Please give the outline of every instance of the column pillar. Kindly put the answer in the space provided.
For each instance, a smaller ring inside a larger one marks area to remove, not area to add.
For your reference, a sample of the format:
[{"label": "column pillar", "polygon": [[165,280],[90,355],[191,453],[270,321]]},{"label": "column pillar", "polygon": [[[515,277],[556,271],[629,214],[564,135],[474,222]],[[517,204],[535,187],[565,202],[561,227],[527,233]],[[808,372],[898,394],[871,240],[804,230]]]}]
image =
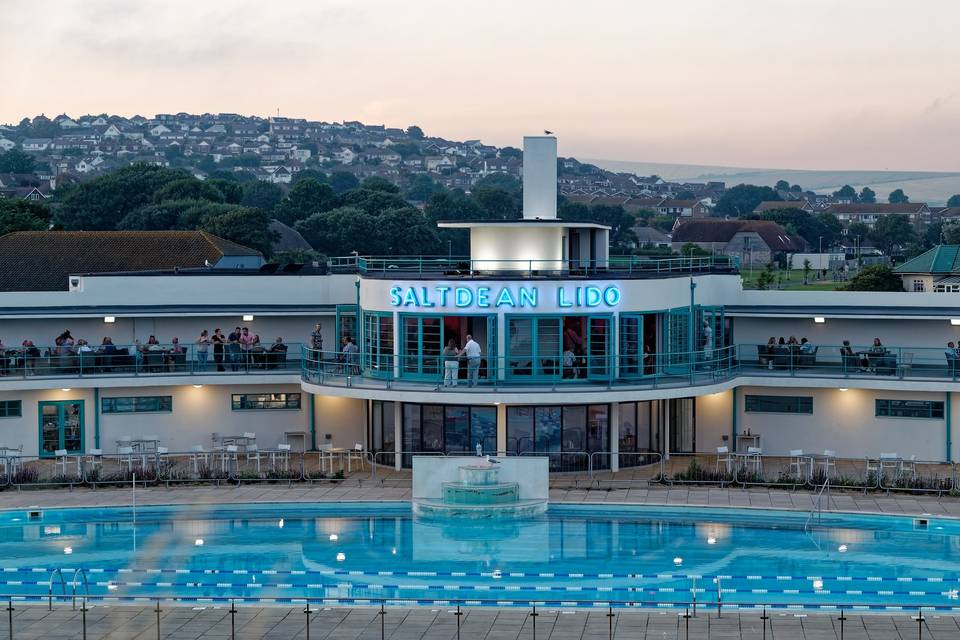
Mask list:
[{"label": "column pillar", "polygon": [[663,421],[664,451],[663,460],[670,460],[670,451],[671,447],[670,434],[670,402],[667,398],[660,401],[662,411]]},{"label": "column pillar", "polygon": [[402,403],[398,401],[393,402],[394,412],[394,421],[395,461],[395,469],[399,471],[402,467],[402,456],[400,455],[403,449],[402,433],[402,420],[403,418]]},{"label": "column pillar", "polygon": [[507,409],[505,405],[499,403],[496,405],[497,419],[497,453],[498,455],[507,453]]},{"label": "column pillar", "polygon": [[945,429],[945,438],[946,462],[952,462],[952,431],[951,392],[945,392],[944,407]]},{"label": "column pillar", "polygon": [[610,427],[609,431],[610,443],[610,468],[613,473],[619,471],[619,425],[620,403],[616,402],[611,403],[609,415],[610,417]]},{"label": "column pillar", "polygon": [[737,387],[733,387],[731,391],[732,395],[732,430],[731,432],[732,442],[729,448],[730,452],[736,452],[736,446],[738,435],[738,400]]}]

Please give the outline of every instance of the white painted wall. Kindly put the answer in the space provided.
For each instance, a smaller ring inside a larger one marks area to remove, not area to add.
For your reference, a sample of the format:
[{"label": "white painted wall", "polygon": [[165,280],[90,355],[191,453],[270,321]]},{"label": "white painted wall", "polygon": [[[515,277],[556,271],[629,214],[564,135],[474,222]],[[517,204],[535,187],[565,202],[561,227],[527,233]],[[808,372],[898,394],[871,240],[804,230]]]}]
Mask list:
[{"label": "white painted wall", "polygon": [[349,448],[359,443],[366,445],[366,400],[317,395],[313,396],[315,404],[316,434],[317,445],[331,444],[336,448]]},{"label": "white painted wall", "polygon": [[[116,448],[115,441],[122,436],[159,435],[162,445],[173,451],[188,451],[192,445],[201,444],[210,449],[212,431],[228,434],[256,433],[261,448],[274,447],[281,442],[285,431],[309,431],[308,394],[295,384],[251,385],[205,385],[199,389],[189,385],[180,386],[115,388],[101,391],[100,397],[169,395],[173,397],[173,411],[168,413],[106,414],[100,415],[101,449],[112,454]],[[15,447],[24,444],[24,455],[37,455],[39,448],[39,429],[38,402],[44,400],[84,400],[84,436],[86,449],[94,448],[95,426],[94,389],[51,390],[0,392],[0,400],[22,400],[22,418],[0,418],[0,443]],[[231,395],[235,393],[267,393],[272,392],[301,393],[301,410],[274,410],[232,411]]]},{"label": "white painted wall", "polygon": [[551,226],[547,227],[537,226],[525,227],[518,225],[507,227],[475,227],[470,230],[471,246],[471,257],[477,269],[490,270],[557,270],[563,267],[563,244],[564,228]]},{"label": "white painted wall", "polygon": [[525,136],[523,140],[523,218],[528,219],[555,219],[557,215],[557,139],[552,136]]}]

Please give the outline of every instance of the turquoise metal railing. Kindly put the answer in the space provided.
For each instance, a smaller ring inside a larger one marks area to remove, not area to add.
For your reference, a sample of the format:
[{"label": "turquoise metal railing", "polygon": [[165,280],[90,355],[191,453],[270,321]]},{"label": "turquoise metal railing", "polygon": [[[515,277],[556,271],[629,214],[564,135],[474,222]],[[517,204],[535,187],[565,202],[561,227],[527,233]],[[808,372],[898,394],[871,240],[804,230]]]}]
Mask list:
[{"label": "turquoise metal railing", "polygon": [[294,373],[301,369],[301,343],[268,344],[248,349],[241,349],[239,345],[225,345],[222,351],[210,346],[206,352],[198,350],[195,344],[166,344],[42,346],[24,346],[0,351],[0,380],[14,378],[165,375],[203,375],[253,373]]},{"label": "turquoise metal railing", "polygon": [[739,270],[739,258],[723,255],[690,257],[676,256],[663,258],[628,255],[624,256],[610,256],[607,261],[584,260],[473,260],[468,257],[434,256],[351,256],[330,258],[328,263],[332,272],[354,272],[370,276],[427,275],[466,276],[515,273],[536,274],[571,273],[585,275],[620,276],[626,277],[643,275],[709,272],[730,272]]}]

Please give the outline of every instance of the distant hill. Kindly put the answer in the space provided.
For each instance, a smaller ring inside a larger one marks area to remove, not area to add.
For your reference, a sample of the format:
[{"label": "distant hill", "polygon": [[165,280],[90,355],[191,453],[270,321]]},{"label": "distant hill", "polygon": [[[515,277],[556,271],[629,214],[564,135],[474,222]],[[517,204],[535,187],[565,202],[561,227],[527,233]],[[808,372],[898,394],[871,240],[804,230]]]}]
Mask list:
[{"label": "distant hill", "polygon": [[960,193],[960,172],[865,171],[830,171],[753,168],[617,161],[596,159],[581,160],[611,171],[635,173],[644,176],[656,174],[667,180],[698,182],[717,180],[725,181],[728,187],[742,183],[772,186],[780,179],[820,193],[830,193],[847,183],[859,190],[866,185],[877,192],[878,199],[885,200],[890,191],[901,187],[913,201],[943,205],[951,195]]}]

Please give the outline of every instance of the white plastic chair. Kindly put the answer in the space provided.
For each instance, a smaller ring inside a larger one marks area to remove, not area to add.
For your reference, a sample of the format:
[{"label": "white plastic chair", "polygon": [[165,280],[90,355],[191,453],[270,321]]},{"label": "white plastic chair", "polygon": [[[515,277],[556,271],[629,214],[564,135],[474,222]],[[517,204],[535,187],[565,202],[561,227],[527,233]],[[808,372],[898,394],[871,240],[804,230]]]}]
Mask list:
[{"label": "white plastic chair", "polygon": [[261,455],[257,444],[248,444],[245,448],[245,459],[248,465],[253,460],[256,464],[256,469],[259,474],[260,468]]},{"label": "white plastic chair", "polygon": [[126,465],[128,472],[132,472],[133,462],[133,450],[131,446],[117,446],[117,462],[121,469]]},{"label": "white plastic chair", "polygon": [[84,458],[84,463],[89,466],[90,469],[102,468],[102,460],[103,454],[102,449],[91,449]]},{"label": "white plastic chair", "polygon": [[253,432],[243,432],[242,436],[244,440],[244,444],[248,447],[252,445],[256,446],[256,434]]},{"label": "white plastic chair", "polygon": [[[227,445],[221,452],[221,470],[226,473],[236,466],[238,459],[237,453],[239,448],[235,445]],[[232,468],[231,465],[235,465]]]},{"label": "white plastic chair", "polygon": [[824,470],[825,477],[829,478],[836,469],[836,452],[832,450],[824,450],[822,457],[818,461],[818,465]]},{"label": "white plastic chair", "polygon": [[278,462],[283,471],[289,471],[289,466],[290,454],[292,446],[289,444],[282,443],[277,445],[277,451],[272,454],[273,459],[272,465],[275,469]]},{"label": "white plastic chair", "polygon": [[728,446],[719,446],[716,448],[717,454],[716,465],[716,469],[719,473],[722,464],[723,465],[727,473],[732,473],[733,457],[730,453]]},{"label": "white plastic chair", "polygon": [[805,456],[802,449],[790,450],[790,472],[798,478],[804,478],[806,474],[804,472],[804,467],[809,468],[809,458]]},{"label": "white plastic chair", "polygon": [[204,447],[201,445],[193,445],[191,448],[191,461],[194,473],[200,476],[200,467],[201,461],[205,468],[209,468],[209,453],[205,451]]},{"label": "white plastic chair", "polygon": [[356,459],[359,463],[362,470],[365,466],[365,453],[363,445],[359,443],[356,443],[353,448],[346,455],[348,468],[348,472],[352,472],[352,461]]},{"label": "white plastic chair", "polygon": [[66,476],[67,472],[66,468],[68,463],[68,455],[66,449],[59,449],[55,450],[54,454],[56,458],[56,466],[60,467],[62,476]]},{"label": "white plastic chair", "polygon": [[916,454],[911,455],[909,459],[902,460],[900,469],[902,474],[909,474],[911,478],[916,476]]},{"label": "white plastic chair", "polygon": [[330,450],[332,449],[332,444],[328,443],[318,445],[318,461],[321,473],[325,473],[326,463],[328,460],[330,467],[330,472],[333,473],[333,456]]},{"label": "white plastic chair", "polygon": [[881,452],[879,459],[879,471],[885,475],[887,471],[892,471],[894,476],[898,476],[901,468],[902,458],[896,453],[885,453]]},{"label": "white plastic chair", "polygon": [[758,447],[748,447],[747,458],[748,467],[752,467],[753,471],[758,474],[762,473],[762,448]]}]

